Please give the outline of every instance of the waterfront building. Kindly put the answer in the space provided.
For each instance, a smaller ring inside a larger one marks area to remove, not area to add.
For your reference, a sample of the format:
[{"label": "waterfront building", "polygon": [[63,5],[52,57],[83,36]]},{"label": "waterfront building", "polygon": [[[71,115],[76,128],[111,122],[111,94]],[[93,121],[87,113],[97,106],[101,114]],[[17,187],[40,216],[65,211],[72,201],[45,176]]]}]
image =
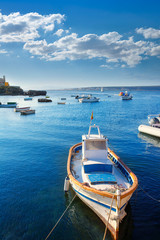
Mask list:
[{"label": "waterfront building", "polygon": [[4,78],[0,78],[0,86],[9,86],[9,83],[7,81],[6,83],[5,76],[2,77]]}]

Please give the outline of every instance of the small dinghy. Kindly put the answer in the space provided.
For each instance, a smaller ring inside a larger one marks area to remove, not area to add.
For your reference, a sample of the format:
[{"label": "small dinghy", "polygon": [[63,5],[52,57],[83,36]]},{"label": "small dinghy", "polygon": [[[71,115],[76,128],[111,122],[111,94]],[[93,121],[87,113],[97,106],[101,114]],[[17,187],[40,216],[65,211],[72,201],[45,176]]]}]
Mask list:
[{"label": "small dinghy", "polygon": [[23,107],[19,108],[21,107],[17,107],[13,110],[16,112],[20,112],[23,111],[28,110],[31,108],[29,107]]},{"label": "small dinghy", "polygon": [[35,110],[30,110],[32,109],[28,110],[21,111],[21,115],[26,115],[35,114]]},{"label": "small dinghy", "polygon": [[63,105],[67,103],[65,102],[57,102],[57,104],[62,104]]},{"label": "small dinghy", "polygon": [[7,102],[7,104],[2,104],[0,101],[0,108],[16,108],[17,104],[16,102]]},{"label": "small dinghy", "polygon": [[32,100],[32,97],[27,97],[23,99],[26,101]]},{"label": "small dinghy", "polygon": [[[87,135],[82,135],[82,142],[72,146],[69,152],[67,167],[68,177],[65,181],[65,191],[69,190],[68,184],[68,180],[77,195],[87,206],[91,208],[108,227],[114,239],[117,240],[119,231],[119,223],[126,215],[125,209],[128,202],[138,185],[138,181],[135,175],[120,159],[113,151],[108,148],[108,141],[106,137],[101,134],[98,126],[93,125],[89,127],[89,131]],[[98,133],[96,134],[91,134],[92,128],[97,129]]]},{"label": "small dinghy", "polygon": [[148,121],[149,125],[140,125],[138,128],[139,132],[151,135],[157,137],[159,137],[160,139],[160,114],[155,114],[153,115],[149,115],[148,117]]}]

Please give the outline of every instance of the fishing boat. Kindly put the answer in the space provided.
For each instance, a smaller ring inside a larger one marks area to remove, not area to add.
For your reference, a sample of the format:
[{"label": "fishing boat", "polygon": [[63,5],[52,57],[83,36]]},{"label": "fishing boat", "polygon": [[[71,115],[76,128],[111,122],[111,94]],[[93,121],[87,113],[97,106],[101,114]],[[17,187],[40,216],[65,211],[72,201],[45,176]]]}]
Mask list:
[{"label": "fishing boat", "polygon": [[91,97],[93,96],[86,98],[80,98],[78,101],[81,103],[90,103],[99,102],[99,98],[95,97]]},{"label": "fishing boat", "polygon": [[14,108],[18,105],[17,104],[16,102],[7,102],[7,104],[2,104],[0,101],[0,108]]},{"label": "fishing boat", "polygon": [[[69,183],[70,183],[77,196],[89,207],[95,212],[108,228],[113,236],[114,240],[118,240],[119,227],[119,223],[126,215],[125,209],[127,204],[138,185],[138,181],[136,176],[108,146],[108,141],[106,137],[100,133],[99,126],[93,125],[89,127],[88,135],[82,135],[82,143],[79,143],[71,147],[69,153],[67,167],[67,171],[68,175],[65,181],[64,190],[67,191],[69,190]],[[97,131],[97,134],[91,134],[92,130]]]},{"label": "fishing boat", "polygon": [[32,110],[31,109],[27,110],[21,111],[21,115],[26,115],[35,114],[35,110]]},{"label": "fishing boat", "polygon": [[52,100],[47,98],[41,98],[37,100],[39,101],[37,102],[52,102]]},{"label": "fishing boat", "polygon": [[28,110],[31,108],[29,107],[23,107],[19,108],[21,107],[17,107],[13,110],[16,112],[20,112],[23,111]]},{"label": "fishing boat", "polygon": [[148,121],[149,125],[140,125],[138,128],[139,132],[151,135],[157,137],[159,137],[160,139],[160,114],[155,114],[153,115],[149,115],[148,117]]}]

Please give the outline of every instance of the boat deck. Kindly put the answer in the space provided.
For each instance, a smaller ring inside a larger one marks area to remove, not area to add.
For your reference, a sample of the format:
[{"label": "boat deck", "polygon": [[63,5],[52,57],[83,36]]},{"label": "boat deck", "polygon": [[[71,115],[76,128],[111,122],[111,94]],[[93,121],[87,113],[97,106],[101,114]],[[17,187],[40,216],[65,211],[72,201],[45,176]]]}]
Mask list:
[{"label": "boat deck", "polygon": [[[127,179],[115,165],[114,165],[108,158],[106,162],[110,164],[110,166],[111,164],[113,169],[112,174],[108,172],[102,170],[97,172],[89,172],[86,174],[86,182],[90,182],[90,187],[91,187],[98,190],[114,193],[118,187],[121,191],[121,192],[125,191],[131,186],[128,180]],[[82,174],[82,152],[83,151],[79,150],[77,152],[73,154],[71,162],[71,171],[75,179],[82,183],[83,183]],[[96,161],[92,161],[93,164],[101,163]]]}]

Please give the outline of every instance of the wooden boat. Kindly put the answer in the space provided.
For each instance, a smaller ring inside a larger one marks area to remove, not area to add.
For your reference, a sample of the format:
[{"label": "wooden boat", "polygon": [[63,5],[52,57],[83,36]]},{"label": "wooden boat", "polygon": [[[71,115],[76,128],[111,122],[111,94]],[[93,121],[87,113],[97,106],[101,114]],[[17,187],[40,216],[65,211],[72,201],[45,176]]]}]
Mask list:
[{"label": "wooden boat", "polygon": [[35,114],[35,110],[24,110],[26,111],[21,111],[21,115],[26,115]]},{"label": "wooden boat", "polygon": [[0,102],[0,108],[14,108],[18,105],[17,104],[16,102],[7,102],[7,104],[1,104]]},{"label": "wooden boat", "polygon": [[31,108],[29,107],[23,107],[19,108],[21,107],[17,107],[13,110],[16,112],[20,112],[23,111],[28,110]]},{"label": "wooden boat", "polygon": [[[135,175],[120,159],[112,150],[108,148],[108,143],[106,137],[101,134],[98,126],[93,125],[89,127],[89,131],[87,135],[82,135],[82,142],[72,146],[69,152],[67,167],[68,178],[71,185],[73,189],[79,198],[96,213],[99,217],[108,227],[114,239],[118,240],[119,226],[120,221],[124,218],[126,214],[125,209],[128,202],[138,185],[138,181]],[[91,134],[91,128],[97,128],[99,134]],[[68,191],[68,187],[64,190]]]},{"label": "wooden boat", "polygon": [[57,104],[63,104],[63,105],[67,103],[65,102],[57,102]]},{"label": "wooden boat", "polygon": [[153,115],[149,115],[148,117],[148,121],[149,125],[140,125],[138,128],[139,132],[151,135],[157,137],[159,137],[160,139],[160,116],[159,114],[155,114]]}]

